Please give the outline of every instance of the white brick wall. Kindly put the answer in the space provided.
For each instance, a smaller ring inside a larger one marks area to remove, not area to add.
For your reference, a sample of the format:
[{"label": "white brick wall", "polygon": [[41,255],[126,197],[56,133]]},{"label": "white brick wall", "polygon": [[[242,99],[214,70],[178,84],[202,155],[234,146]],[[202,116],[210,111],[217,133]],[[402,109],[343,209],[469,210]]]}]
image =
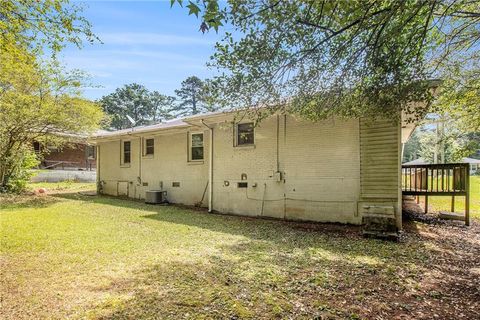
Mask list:
[{"label": "white brick wall", "polygon": [[[313,123],[290,116],[272,116],[262,122],[255,129],[255,145],[247,147],[234,147],[234,128],[230,123],[214,124],[214,140],[213,209],[220,212],[291,219],[351,223],[361,223],[358,207],[360,199],[360,129],[358,120],[330,120]],[[155,135],[155,154],[153,158],[141,158],[141,170],[139,164],[140,141],[138,137],[132,137],[132,162],[129,168],[120,168],[120,141],[99,142],[100,152],[99,170],[100,180],[105,180],[104,193],[117,195],[117,181],[128,181],[130,197],[143,198],[145,190],[159,189],[162,183],[171,202],[193,205],[202,198],[208,179],[208,129],[204,133],[204,162],[192,164],[187,161],[187,131],[166,135],[159,132]],[[238,188],[236,183],[241,182],[242,173],[247,175],[248,188]],[[277,147],[278,151],[278,166],[284,180],[277,182],[274,174],[277,170]],[[140,171],[142,182],[148,182],[146,187],[136,181]],[[204,196],[203,207],[208,204],[208,189]],[[174,181],[180,182],[180,188],[171,187]],[[192,127],[193,132],[199,130]]]}]

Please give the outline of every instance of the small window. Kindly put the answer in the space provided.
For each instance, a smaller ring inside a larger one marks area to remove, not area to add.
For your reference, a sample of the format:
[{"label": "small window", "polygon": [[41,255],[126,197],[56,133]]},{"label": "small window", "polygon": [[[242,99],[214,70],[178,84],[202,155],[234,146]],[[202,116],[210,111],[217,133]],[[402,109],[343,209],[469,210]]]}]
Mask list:
[{"label": "small window", "polygon": [[34,148],[34,152],[38,154],[41,152],[41,147],[39,142],[34,142],[33,144]]},{"label": "small window", "polygon": [[237,125],[237,145],[250,145],[254,144],[254,127],[253,123],[243,123]]},{"label": "small window", "polygon": [[172,187],[180,187],[180,182],[172,182]]},{"label": "small window", "polygon": [[131,142],[129,141],[124,141],[123,144],[123,163],[126,164],[130,164],[131,160]]},{"label": "small window", "polygon": [[87,146],[86,147],[86,154],[88,159],[95,159],[95,146],[89,146],[91,145]]},{"label": "small window", "polygon": [[145,155],[154,155],[154,139],[152,138],[145,140]]},{"label": "small window", "polygon": [[195,134],[191,134],[190,145],[190,160],[194,161],[199,160],[203,160],[204,158],[203,134],[204,133],[193,133]]}]

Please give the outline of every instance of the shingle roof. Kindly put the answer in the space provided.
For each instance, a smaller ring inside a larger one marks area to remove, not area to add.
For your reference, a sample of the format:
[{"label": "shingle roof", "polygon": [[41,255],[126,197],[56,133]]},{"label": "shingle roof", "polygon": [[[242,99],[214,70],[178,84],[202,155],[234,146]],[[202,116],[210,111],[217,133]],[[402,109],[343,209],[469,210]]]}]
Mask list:
[{"label": "shingle roof", "polygon": [[190,125],[182,120],[184,119],[174,119],[170,120],[160,123],[151,125],[132,127],[134,128],[113,131],[109,131],[101,130],[101,132],[97,132],[94,136],[96,138],[100,138],[114,136],[122,135],[132,133],[139,133],[166,129],[186,127]]}]

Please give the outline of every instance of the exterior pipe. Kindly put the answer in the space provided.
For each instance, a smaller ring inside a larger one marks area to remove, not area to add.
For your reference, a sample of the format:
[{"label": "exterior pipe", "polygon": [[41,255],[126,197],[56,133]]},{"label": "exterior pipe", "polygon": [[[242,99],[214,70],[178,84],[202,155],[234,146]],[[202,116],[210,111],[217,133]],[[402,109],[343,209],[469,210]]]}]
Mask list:
[{"label": "exterior pipe", "polygon": [[209,165],[208,190],[209,194],[208,205],[208,212],[212,212],[213,210],[212,200],[213,194],[213,128],[206,125],[202,119],[201,121],[203,125],[209,129]]},{"label": "exterior pipe", "polygon": [[100,186],[101,181],[100,172],[100,144],[99,146],[97,142],[96,147],[96,181],[97,187],[96,185],[97,194],[100,194],[102,190],[101,189],[101,184]]}]

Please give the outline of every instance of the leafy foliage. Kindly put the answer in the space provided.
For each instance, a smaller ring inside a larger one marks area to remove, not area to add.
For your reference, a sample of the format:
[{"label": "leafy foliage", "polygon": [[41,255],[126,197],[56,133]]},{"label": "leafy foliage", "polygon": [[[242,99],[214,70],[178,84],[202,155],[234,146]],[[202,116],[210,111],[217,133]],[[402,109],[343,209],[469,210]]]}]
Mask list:
[{"label": "leafy foliage", "polygon": [[[103,117],[101,109],[93,102],[81,98],[81,90],[86,78],[82,72],[75,70],[66,72],[55,59],[55,55],[67,41],[80,45],[82,37],[92,40],[94,36],[87,21],[79,15],[78,7],[69,5],[67,1],[6,1],[0,6],[0,71],[0,131],[0,192],[9,191],[18,191],[23,188],[28,177],[28,171],[35,163],[31,149],[33,141],[53,141],[57,145],[63,144],[72,133],[88,134],[94,131]],[[39,59],[44,48],[49,48],[52,54],[51,58],[45,61]]]},{"label": "leafy foliage", "polygon": [[211,111],[215,111],[215,98],[211,93],[212,83],[208,80],[203,81],[194,75],[181,82],[181,88],[175,91],[177,97],[173,97],[162,94],[157,91],[150,92],[145,86],[135,83],[127,85],[121,88],[117,88],[115,92],[105,96],[99,99],[104,111],[109,115],[111,121],[110,127],[116,129],[122,129],[129,128],[133,125],[128,121],[127,115],[131,117],[135,122],[135,126],[145,125],[156,123],[176,117],[196,114],[200,112]]},{"label": "leafy foliage", "polygon": [[27,184],[34,173],[30,170],[36,167],[39,163],[37,156],[32,150],[25,148],[16,154],[18,165],[14,167],[10,177],[6,185],[1,187],[0,191],[7,191],[11,192],[18,193],[22,191],[26,188]]},{"label": "leafy foliage", "polygon": [[67,72],[55,63],[39,63],[32,54],[15,47],[7,51],[1,51],[0,56],[0,85],[2,89],[0,95],[0,149],[0,186],[5,192],[11,185],[9,181],[24,176],[21,169],[27,169],[30,161],[28,161],[33,141],[41,141],[50,140],[60,144],[66,140],[64,134],[78,133],[87,134],[94,130],[103,117],[103,113],[96,104],[80,97],[80,89],[83,78],[81,73],[75,72]]},{"label": "leafy foliage", "polygon": [[133,125],[128,121],[127,114],[135,121],[135,125],[145,125],[172,118],[172,113],[175,109],[173,97],[163,95],[156,91],[151,92],[143,85],[132,83],[121,88],[117,88],[115,92],[101,98],[100,103],[105,113],[109,115],[111,119],[111,127],[117,129],[122,129],[129,128]]},{"label": "leafy foliage", "polygon": [[209,100],[208,93],[208,88],[205,83],[199,78],[195,76],[189,77],[181,83],[181,88],[175,91],[175,92],[179,99],[180,103],[178,109],[181,115],[194,115],[199,113],[203,111],[212,111],[212,109],[208,104]]},{"label": "leafy foliage", "polygon": [[476,133],[465,134],[459,130],[455,122],[451,122],[444,118],[437,118],[433,124],[431,123],[416,129],[409,140],[405,145],[403,155],[403,161],[406,162],[421,158],[430,163],[450,163],[459,162],[462,158],[471,156],[477,150],[480,139],[480,134]]},{"label": "leafy foliage", "polygon": [[92,42],[99,40],[93,32],[91,24],[81,15],[82,7],[77,4],[72,4],[67,0],[49,0],[45,1],[25,0],[18,1],[10,0],[2,0],[0,7],[0,27],[2,40],[3,44],[7,38],[9,42],[26,45],[27,43],[30,48],[40,52],[43,48],[48,48],[54,54],[61,50],[67,42],[74,43],[77,47],[81,47],[83,39]]},{"label": "leafy foliage", "polygon": [[419,152],[421,147],[420,140],[420,136],[421,134],[417,128],[412,134],[408,141],[404,146],[403,153],[403,157],[402,162],[407,162],[415,160],[419,158],[420,156],[420,152]]},{"label": "leafy foliage", "polygon": [[[433,100],[429,79],[442,76],[452,59],[462,55],[472,59],[472,53],[478,45],[480,30],[479,1],[461,0],[437,1],[419,1],[374,0],[342,1],[291,0],[281,1],[233,0],[219,6],[219,0],[198,0],[188,2],[189,13],[201,17],[201,31],[216,30],[224,23],[230,26],[221,42],[217,43],[212,62],[223,74],[216,79],[221,102],[230,107],[267,106],[270,111],[289,108],[311,119],[323,118],[335,115],[347,117],[378,116],[398,117],[400,109],[421,116],[427,111],[410,108],[412,101],[427,101],[427,108]],[[173,4],[183,2],[171,0]]]}]

